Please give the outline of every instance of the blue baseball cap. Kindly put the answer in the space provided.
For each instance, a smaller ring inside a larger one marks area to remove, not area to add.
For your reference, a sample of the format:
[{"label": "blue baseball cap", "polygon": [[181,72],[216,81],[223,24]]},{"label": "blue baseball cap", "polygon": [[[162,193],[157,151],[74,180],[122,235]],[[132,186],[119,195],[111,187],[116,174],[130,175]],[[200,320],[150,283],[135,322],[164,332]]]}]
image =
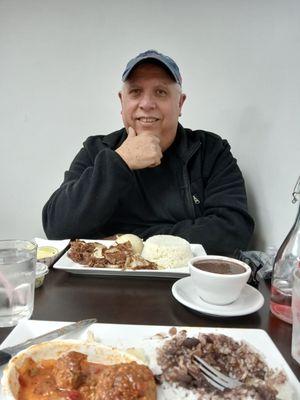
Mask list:
[{"label": "blue baseball cap", "polygon": [[122,76],[122,81],[126,81],[129,75],[132,71],[140,62],[148,60],[150,61],[153,60],[161,64],[165,68],[167,69],[176,82],[180,85],[182,85],[182,78],[178,67],[174,60],[168,56],[165,55],[154,50],[147,50],[129,61]]}]

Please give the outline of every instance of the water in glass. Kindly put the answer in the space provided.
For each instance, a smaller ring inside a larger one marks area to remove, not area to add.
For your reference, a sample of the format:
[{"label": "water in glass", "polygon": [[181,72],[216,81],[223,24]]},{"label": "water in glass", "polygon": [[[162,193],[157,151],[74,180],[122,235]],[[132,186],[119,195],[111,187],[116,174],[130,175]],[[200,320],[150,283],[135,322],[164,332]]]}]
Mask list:
[{"label": "water in glass", "polygon": [[33,249],[31,242],[22,242],[25,243],[30,243],[32,247],[22,249],[20,243],[16,246],[12,245],[1,246],[3,242],[1,240],[0,247],[0,326],[13,326],[17,324],[20,319],[29,319],[33,311],[35,274],[35,269],[36,257],[35,259],[36,248]]}]

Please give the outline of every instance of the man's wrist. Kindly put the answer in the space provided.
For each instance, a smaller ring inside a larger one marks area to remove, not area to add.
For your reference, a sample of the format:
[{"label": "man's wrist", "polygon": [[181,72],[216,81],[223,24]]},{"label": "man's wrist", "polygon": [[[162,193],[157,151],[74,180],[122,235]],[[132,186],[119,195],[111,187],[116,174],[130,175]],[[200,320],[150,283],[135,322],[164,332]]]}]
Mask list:
[{"label": "man's wrist", "polygon": [[132,169],[129,164],[127,160],[122,151],[122,149],[118,148],[114,151],[122,158],[122,159],[127,165],[130,169]]}]

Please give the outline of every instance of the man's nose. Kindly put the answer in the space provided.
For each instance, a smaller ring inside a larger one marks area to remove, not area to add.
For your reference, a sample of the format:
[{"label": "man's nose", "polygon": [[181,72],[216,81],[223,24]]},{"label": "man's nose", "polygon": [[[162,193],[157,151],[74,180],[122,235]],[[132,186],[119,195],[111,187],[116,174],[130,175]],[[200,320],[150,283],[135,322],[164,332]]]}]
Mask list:
[{"label": "man's nose", "polygon": [[156,106],[155,98],[150,94],[144,94],[142,98],[140,99],[139,106],[142,109],[147,111],[148,110],[154,109]]}]

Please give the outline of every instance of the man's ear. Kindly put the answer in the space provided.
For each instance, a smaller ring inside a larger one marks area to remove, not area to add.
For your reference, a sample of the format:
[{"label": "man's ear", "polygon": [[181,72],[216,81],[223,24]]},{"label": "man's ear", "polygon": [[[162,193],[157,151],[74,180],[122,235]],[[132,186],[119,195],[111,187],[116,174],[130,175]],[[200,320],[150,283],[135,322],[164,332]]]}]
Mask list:
[{"label": "man's ear", "polygon": [[181,111],[184,101],[185,103],[186,97],[186,95],[182,93],[180,96],[179,103],[179,109],[181,115]]},{"label": "man's ear", "polygon": [[122,114],[123,107],[122,104],[122,93],[120,90],[118,93],[119,100],[120,98],[121,106],[121,116]]}]

